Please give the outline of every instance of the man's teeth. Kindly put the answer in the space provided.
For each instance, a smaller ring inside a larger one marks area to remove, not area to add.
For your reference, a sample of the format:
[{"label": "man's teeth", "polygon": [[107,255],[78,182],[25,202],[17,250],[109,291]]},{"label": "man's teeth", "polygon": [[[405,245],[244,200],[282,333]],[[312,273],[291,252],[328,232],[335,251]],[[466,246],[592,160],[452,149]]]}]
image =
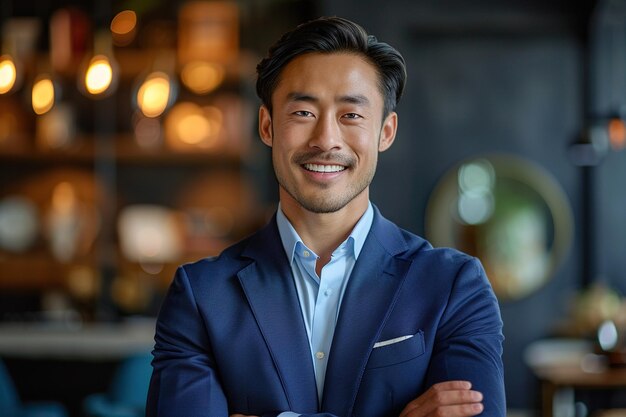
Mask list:
[{"label": "man's teeth", "polygon": [[342,171],[346,169],[344,166],[336,165],[328,165],[308,164],[304,164],[305,169],[315,172],[321,172],[325,173],[332,172],[337,172]]}]

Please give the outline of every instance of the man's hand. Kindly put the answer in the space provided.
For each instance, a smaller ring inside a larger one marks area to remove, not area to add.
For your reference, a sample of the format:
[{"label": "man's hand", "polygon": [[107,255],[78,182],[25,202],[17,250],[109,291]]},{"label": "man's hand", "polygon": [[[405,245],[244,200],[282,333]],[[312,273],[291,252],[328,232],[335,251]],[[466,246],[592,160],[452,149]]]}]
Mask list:
[{"label": "man's hand", "polygon": [[470,417],[479,414],[483,411],[482,399],[483,399],[482,393],[471,390],[471,383],[467,381],[448,381],[433,385],[430,389],[408,404],[401,413],[399,417]]}]

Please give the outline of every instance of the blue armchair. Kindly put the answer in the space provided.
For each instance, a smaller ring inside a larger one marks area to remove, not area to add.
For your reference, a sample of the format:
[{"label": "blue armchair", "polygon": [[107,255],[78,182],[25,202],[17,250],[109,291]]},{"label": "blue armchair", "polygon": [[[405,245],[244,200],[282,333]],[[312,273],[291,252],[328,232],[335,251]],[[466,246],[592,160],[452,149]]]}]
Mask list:
[{"label": "blue armchair", "polygon": [[152,355],[148,353],[143,353],[124,359],[116,371],[107,392],[92,394],[86,397],[83,404],[83,410],[86,417],[144,417],[146,401],[152,369],[151,365]]},{"label": "blue armchair", "polygon": [[2,417],[68,417],[67,411],[64,406],[56,402],[36,402],[22,403],[19,397],[17,390],[9,373],[2,361],[0,359],[0,409]]}]

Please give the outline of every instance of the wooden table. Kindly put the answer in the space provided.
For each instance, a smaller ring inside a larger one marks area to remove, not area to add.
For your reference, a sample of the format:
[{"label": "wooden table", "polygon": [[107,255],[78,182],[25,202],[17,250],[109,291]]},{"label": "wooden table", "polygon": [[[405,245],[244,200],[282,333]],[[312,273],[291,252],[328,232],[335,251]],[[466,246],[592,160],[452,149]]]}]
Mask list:
[{"label": "wooden table", "polygon": [[565,365],[533,367],[533,371],[540,380],[542,385],[542,417],[568,417],[573,406],[574,395],[573,391],[577,389],[594,390],[613,390],[626,388],[626,368],[597,367],[585,371],[584,366]]}]

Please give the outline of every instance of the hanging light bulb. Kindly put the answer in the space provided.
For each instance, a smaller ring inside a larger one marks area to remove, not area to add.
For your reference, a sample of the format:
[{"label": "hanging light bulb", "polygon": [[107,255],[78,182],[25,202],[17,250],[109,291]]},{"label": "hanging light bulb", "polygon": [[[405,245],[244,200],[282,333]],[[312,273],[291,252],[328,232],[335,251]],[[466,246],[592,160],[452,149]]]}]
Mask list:
[{"label": "hanging light bulb", "polygon": [[114,16],[111,22],[110,27],[114,43],[119,46],[125,46],[131,43],[135,37],[137,25],[137,15],[135,11],[131,10],[123,10]]},{"label": "hanging light bulb", "polygon": [[119,69],[117,64],[113,57],[111,36],[109,32],[104,30],[96,34],[94,45],[94,49],[97,53],[83,65],[83,71],[80,72],[79,87],[86,95],[98,98],[107,96],[115,90],[119,74]]},{"label": "hanging light bulb", "polygon": [[93,95],[103,94],[111,85],[113,81],[113,68],[109,59],[104,55],[96,55],[91,60],[85,74],[85,85],[88,92]]},{"label": "hanging light bulb", "polygon": [[147,117],[154,118],[160,116],[165,110],[170,102],[172,91],[172,85],[169,77],[165,72],[156,71],[147,76],[145,80],[139,88],[137,94],[137,104],[142,113]]},{"label": "hanging light bulb", "polygon": [[175,61],[175,55],[170,51],[163,50],[159,53],[155,59],[150,70],[145,74],[139,77],[132,98],[134,107],[138,108],[142,115],[148,118],[156,118],[163,114],[169,106],[173,104],[176,99],[178,88],[178,84],[174,75]]},{"label": "hanging light bulb", "polygon": [[55,102],[55,86],[50,76],[46,74],[39,77],[33,85],[31,96],[32,100],[32,105],[34,112],[38,115],[42,115],[51,110]]},{"label": "hanging light bulb", "polygon": [[17,84],[17,78],[18,74],[15,62],[10,55],[4,55],[0,57],[0,94],[5,94],[11,92]]}]

